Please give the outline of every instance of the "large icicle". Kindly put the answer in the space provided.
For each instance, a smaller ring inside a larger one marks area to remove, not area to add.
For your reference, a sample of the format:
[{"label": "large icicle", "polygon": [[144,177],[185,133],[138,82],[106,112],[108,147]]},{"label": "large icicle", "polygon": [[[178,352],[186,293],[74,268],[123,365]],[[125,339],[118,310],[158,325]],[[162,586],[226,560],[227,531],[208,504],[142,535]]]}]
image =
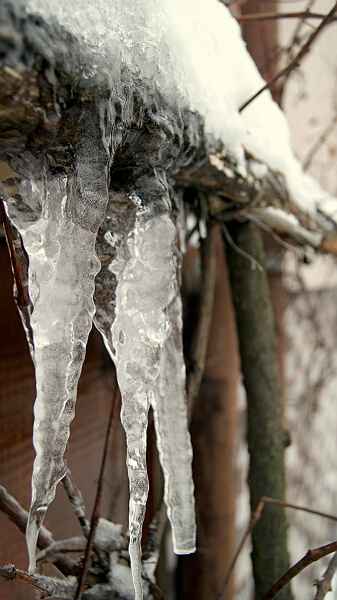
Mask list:
[{"label": "large icicle", "polygon": [[33,439],[36,454],[32,478],[32,499],[27,530],[27,541],[30,561],[29,570],[35,571],[35,550],[38,533],[48,507],[54,497],[56,485],[65,473],[63,456],[69,435],[69,425],[74,416],[78,380],[84,360],[87,340],[92,324],[94,309],[93,297],[95,276],[101,266],[95,252],[95,243],[98,228],[104,216],[107,198],[106,151],[86,143],[78,147],[76,172],[70,175],[61,174],[53,175],[46,169],[43,177],[27,180],[21,184],[20,191],[24,200],[19,204],[9,199],[7,205],[9,216],[22,235],[24,245],[29,258],[29,290],[33,308],[31,323],[34,339],[34,356],[36,379],[36,399],[34,409],[35,417]]},{"label": "large icicle", "polygon": [[[131,198],[135,206],[130,207],[124,197],[124,211],[107,217],[100,235],[99,249],[106,257],[112,248],[112,258],[98,276],[96,283],[97,294],[97,310],[95,321],[105,338],[110,352],[116,364],[118,380],[122,395],[122,421],[127,437],[127,461],[130,490],[129,524],[130,534],[130,555],[137,600],[142,598],[141,571],[141,536],[148,491],[148,482],[146,466],[146,435],[149,407],[151,403],[156,414],[155,422],[161,462],[165,478],[165,495],[177,553],[189,553],[195,551],[195,522],[192,475],[191,471],[192,451],[187,427],[184,364],[181,342],[181,304],[177,279],[178,269],[178,252],[176,248],[176,229],[169,215],[169,202],[167,196],[145,206],[137,195],[133,194]],[[104,274],[108,269],[117,281],[115,303],[104,294]]]}]

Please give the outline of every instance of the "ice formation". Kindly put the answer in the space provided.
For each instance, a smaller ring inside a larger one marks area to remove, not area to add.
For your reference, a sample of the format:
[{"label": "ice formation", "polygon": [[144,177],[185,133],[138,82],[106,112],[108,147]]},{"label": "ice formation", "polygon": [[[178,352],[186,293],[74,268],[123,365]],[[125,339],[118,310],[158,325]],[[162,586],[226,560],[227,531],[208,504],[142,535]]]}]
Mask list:
[{"label": "ice formation", "polygon": [[[153,407],[160,458],[165,478],[165,498],[173,531],[174,549],[178,554],[195,551],[195,530],[190,438],[187,429],[184,364],[181,337],[182,322],[179,289],[179,253],[176,246],[176,229],[172,217],[168,179],[192,159],[193,149],[199,146],[198,130],[190,116],[189,125],[184,131],[184,113],[197,114],[204,127],[209,151],[223,145],[237,163],[237,170],[245,175],[245,150],[285,176],[294,200],[304,212],[314,214],[319,203],[324,209],[325,193],[302,172],[291,150],[288,127],[281,110],[273,103],[267,90],[240,114],[239,107],[264,84],[242,41],[238,24],[217,0],[118,0],[74,1],[70,19],[68,0],[50,3],[43,0],[18,0],[13,4],[26,14],[40,14],[54,36],[66,30],[76,43],[69,54],[58,46],[49,50],[50,73],[57,62],[76,74],[84,98],[105,89],[94,112],[81,124],[82,132],[74,146],[74,159],[69,167],[54,169],[46,157],[25,159],[19,193],[6,201],[9,217],[21,234],[29,259],[29,291],[32,303],[31,325],[33,331],[37,394],[35,408],[34,443],[36,454],[32,482],[32,501],[27,533],[31,571],[35,567],[35,542],[47,508],[54,496],[56,484],[64,474],[63,456],[75,407],[77,385],[93,318],[116,365],[118,380],[122,395],[122,418],[127,438],[127,462],[130,484],[130,553],[137,600],[141,599],[141,532],[148,490],[145,454],[148,408]],[[142,135],[146,141],[150,134],[152,142],[142,151]],[[118,148],[122,146],[121,165],[118,173]],[[332,212],[337,204],[326,198]]]},{"label": "ice formation", "polygon": [[95,276],[101,267],[95,251],[97,230],[104,216],[107,200],[106,163],[99,164],[99,157],[105,158],[101,148],[91,147],[93,157],[78,149],[78,167],[76,173],[70,176],[42,172],[39,179],[22,181],[20,189],[23,199],[19,204],[10,198],[7,203],[8,214],[21,235],[29,260],[29,293],[33,308],[31,318],[34,347],[32,357],[35,365],[36,393],[33,441],[36,453],[32,479],[32,499],[27,534],[31,571],[35,571],[35,550],[38,533],[47,509],[55,494],[55,487],[65,473],[63,457],[69,434],[69,426],[74,416],[78,380],[82,369],[88,336],[91,329],[94,312],[93,294]]},{"label": "ice formation", "polygon": [[[140,543],[148,490],[148,480],[146,468],[146,436],[149,406],[153,406],[158,447],[165,480],[165,498],[172,527],[175,552],[179,554],[192,553],[195,549],[195,523],[191,464],[192,452],[187,430],[185,387],[185,371],[181,340],[182,320],[178,281],[179,253],[176,247],[176,228],[170,217],[170,202],[164,180],[158,190],[158,199],[153,204],[145,202],[135,194],[130,195],[132,204],[125,199],[127,210],[117,214],[110,214],[101,228],[99,239],[99,252],[107,256],[111,254],[97,279],[97,310],[94,323],[102,333],[109,351],[117,367],[118,381],[123,400],[121,417],[127,438],[127,463],[130,487],[129,527],[130,533],[130,554],[132,569],[135,576],[136,598],[141,597],[141,562]],[[104,301],[100,292],[108,275],[106,271],[110,272],[117,282],[115,302],[110,304],[111,297]]]}]

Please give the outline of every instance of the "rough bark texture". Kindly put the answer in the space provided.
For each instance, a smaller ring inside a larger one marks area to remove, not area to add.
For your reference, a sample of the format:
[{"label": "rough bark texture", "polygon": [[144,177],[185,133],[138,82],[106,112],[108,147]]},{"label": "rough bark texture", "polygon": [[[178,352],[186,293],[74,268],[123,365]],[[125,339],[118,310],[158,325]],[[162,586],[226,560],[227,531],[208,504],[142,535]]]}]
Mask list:
[{"label": "rough bark texture", "polygon": [[[215,230],[216,272],[213,316],[207,352],[205,373],[191,427],[191,431],[194,454],[193,468],[196,493],[198,536],[197,551],[194,555],[181,557],[179,568],[178,597],[182,600],[217,600],[222,585],[235,549],[235,486],[233,470],[233,459],[236,424],[236,392],[239,375],[238,352],[234,313],[231,301],[231,294],[220,231]],[[193,275],[196,271],[195,263],[188,262],[185,284],[193,294]],[[196,256],[193,247],[188,254]],[[233,581],[229,593],[229,599],[233,591]],[[193,322],[193,315],[188,315]]]},{"label": "rough bark texture", "polygon": [[[252,509],[253,511],[263,495],[283,499],[285,491],[283,455],[284,449],[284,436],[282,416],[282,397],[277,356],[273,316],[265,267],[265,255],[260,233],[256,226],[250,223],[236,224],[230,226],[230,233],[234,242],[252,256],[264,267],[263,271],[252,269],[251,263],[228,245],[227,252],[239,338],[242,371],[247,394],[248,414],[248,447],[250,455],[249,483]],[[255,598],[259,600],[264,594],[289,566],[286,539],[287,526],[284,510],[279,507],[269,505],[264,508],[261,519],[254,529],[252,534],[253,548],[252,556],[255,584]],[[280,594],[279,598],[285,600],[291,597],[290,588],[285,588]]]}]

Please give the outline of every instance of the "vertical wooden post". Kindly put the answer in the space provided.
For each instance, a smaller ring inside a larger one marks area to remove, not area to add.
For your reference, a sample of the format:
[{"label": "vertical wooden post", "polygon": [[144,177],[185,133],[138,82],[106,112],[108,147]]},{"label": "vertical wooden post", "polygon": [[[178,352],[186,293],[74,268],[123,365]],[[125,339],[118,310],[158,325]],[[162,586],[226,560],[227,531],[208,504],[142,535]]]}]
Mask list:
[{"label": "vertical wooden post", "polygon": [[221,234],[218,229],[215,236],[216,252],[216,279],[213,317],[208,347],[205,372],[201,389],[191,428],[194,457],[193,467],[196,490],[198,537],[197,551],[195,555],[183,557],[180,562],[179,592],[177,597],[183,600],[216,600],[235,549],[235,532],[234,521],[235,495],[233,471],[233,454],[236,426],[236,392],[239,373],[239,366],[235,320]]}]

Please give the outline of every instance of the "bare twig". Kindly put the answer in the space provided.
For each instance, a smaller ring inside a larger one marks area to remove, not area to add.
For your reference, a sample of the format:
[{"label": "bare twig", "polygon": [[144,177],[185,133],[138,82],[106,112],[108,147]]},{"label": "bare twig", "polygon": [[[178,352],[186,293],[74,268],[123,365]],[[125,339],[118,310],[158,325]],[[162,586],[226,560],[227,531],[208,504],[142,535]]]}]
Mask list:
[{"label": "bare twig", "polygon": [[235,243],[230,234],[227,228],[223,222],[221,226],[225,238],[229,245],[239,254],[243,257],[247,259],[251,264],[252,269],[256,269],[256,268],[260,271],[264,271],[262,266],[256,259],[246,252]]},{"label": "bare twig", "polygon": [[303,163],[303,170],[306,171],[309,167],[315,155],[331,134],[334,130],[337,124],[337,112],[331,121],[316,141],[308,153]]},{"label": "bare twig", "polygon": [[320,547],[313,550],[309,549],[305,556],[288,570],[272,587],[264,596],[261,600],[272,600],[280,590],[305,568],[314,562],[315,562],[327,555],[337,550],[337,541],[335,541]]},{"label": "bare twig", "polygon": [[0,192],[0,204],[3,221],[10,255],[17,293],[16,300],[19,307],[25,306],[29,305],[30,301],[28,293],[27,288],[24,283],[20,267],[15,248],[13,240],[12,232],[10,222],[6,211],[3,197]]},{"label": "bare twig", "polygon": [[49,596],[51,595],[47,587],[40,584],[39,578],[24,571],[16,569],[14,565],[6,565],[0,569],[0,576],[4,578],[8,581],[11,581],[15,579],[24,583],[28,584],[38,590]]},{"label": "bare twig", "polygon": [[238,557],[243,547],[246,540],[250,534],[255,525],[260,518],[263,509],[265,504],[265,502],[262,498],[257,507],[253,513],[252,513],[250,521],[248,526],[242,537],[232,561],[230,565],[226,576],[225,581],[221,590],[218,600],[224,600],[230,579],[232,574]]},{"label": "bare twig", "polygon": [[58,559],[60,554],[65,554],[69,552],[76,553],[83,552],[85,549],[87,541],[84,537],[77,537],[79,536],[55,542],[39,552],[36,558],[36,563],[50,563],[54,564]]},{"label": "bare twig", "polygon": [[332,590],[331,586],[331,582],[334,574],[337,568],[337,553],[335,553],[331,559],[326,570],[323,575],[314,580],[313,585],[318,587],[317,588],[314,600],[323,600],[325,596],[328,592]]},{"label": "bare twig", "polygon": [[[293,18],[310,19],[324,19],[326,15],[319,13],[313,13],[308,10],[305,11],[294,12],[284,13],[276,12],[254,13],[235,16],[236,20],[240,23],[252,22],[270,20],[289,19]],[[331,19],[335,21],[335,18]]]},{"label": "bare twig", "polygon": [[68,466],[65,461],[66,473],[62,480],[62,483],[67,493],[72,506],[76,515],[77,516],[85,536],[87,538],[89,534],[89,527],[85,517],[85,508],[82,494],[81,493],[75,482]]},{"label": "bare twig", "polygon": [[83,564],[83,568],[79,580],[74,600],[81,600],[85,588],[88,569],[94,541],[95,534],[100,515],[103,484],[103,476],[105,467],[110,436],[114,415],[115,407],[117,403],[116,400],[120,393],[117,385],[117,381],[115,378],[115,392],[113,395],[104,444],[103,453],[97,488],[95,501],[91,519],[90,528]]},{"label": "bare twig", "polygon": [[306,507],[290,503],[276,499],[271,498],[267,497],[263,497],[260,499],[266,503],[275,504],[285,507],[291,508],[293,509],[311,513],[311,514],[315,514],[319,516],[337,521],[337,516],[332,514],[327,513]]},{"label": "bare twig", "polygon": [[73,598],[74,590],[76,583],[76,577],[69,577],[66,579],[61,579],[53,577],[36,574],[33,575],[21,570],[16,569],[14,565],[7,565],[4,567],[0,568],[0,576],[9,581],[15,580],[20,581],[33,587],[41,594],[40,598],[47,598],[45,597],[56,598],[66,600]]},{"label": "bare twig", "polygon": [[[305,22],[305,18],[301,18],[301,19],[298,23],[293,34],[292,40],[289,46],[288,52],[291,57],[291,52],[292,52],[296,45],[298,45],[300,37],[300,32]],[[313,5],[315,1],[316,0],[308,0],[306,8],[306,11],[310,11],[310,10]]]},{"label": "bare twig", "polygon": [[256,509],[252,514],[248,527],[244,533],[228,570],[224,584],[220,594],[218,600],[224,600],[230,578],[233,572],[236,562],[246,540],[260,517],[265,504],[273,504],[306,512],[334,520],[337,520],[337,516],[310,508],[286,502],[281,500],[268,497],[262,497]]},{"label": "bare twig", "polygon": [[192,367],[188,375],[187,382],[188,410],[188,418],[191,420],[194,410],[196,400],[199,394],[201,382],[205,368],[205,363],[209,336],[213,312],[215,281],[215,255],[214,234],[213,227],[209,225],[207,237],[202,242],[201,248],[202,270],[201,292],[200,303],[199,318],[191,344],[191,363]]},{"label": "bare twig", "polygon": [[[22,533],[25,533],[28,519],[28,513],[21,506],[6,490],[3,486],[0,486],[0,511],[4,513]],[[60,558],[56,561],[55,565],[63,575],[74,574],[77,564],[65,556]],[[38,549],[43,549],[55,543],[51,533],[42,525],[38,536],[37,545]]]},{"label": "bare twig", "polygon": [[264,91],[272,86],[280,77],[288,75],[292,70],[296,68],[303,57],[310,49],[312,44],[318,35],[326,25],[333,21],[335,14],[337,10],[337,3],[336,3],[319,25],[309,37],[306,43],[302,47],[295,57],[291,61],[288,65],[276,73],[273,77],[269,79],[263,87],[246,101],[239,109],[240,113]]}]

